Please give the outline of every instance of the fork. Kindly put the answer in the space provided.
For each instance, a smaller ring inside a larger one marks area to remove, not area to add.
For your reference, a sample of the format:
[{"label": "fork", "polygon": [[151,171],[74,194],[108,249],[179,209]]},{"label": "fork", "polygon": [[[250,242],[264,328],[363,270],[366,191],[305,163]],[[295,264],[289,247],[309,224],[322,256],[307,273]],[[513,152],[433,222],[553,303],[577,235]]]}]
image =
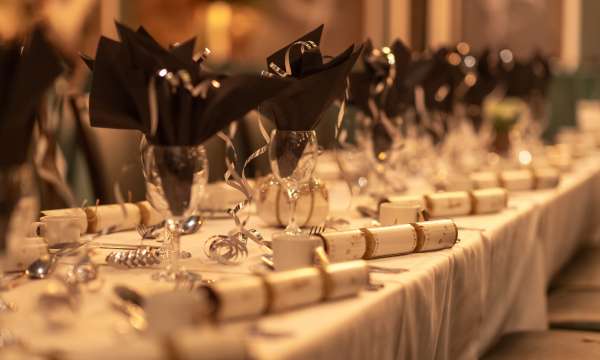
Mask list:
[{"label": "fork", "polygon": [[312,226],[309,230],[308,234],[311,235],[318,235],[324,232],[325,230],[325,226],[321,225],[317,226]]},{"label": "fork", "polygon": [[156,231],[164,226],[164,222],[161,222],[155,225],[147,226],[143,224],[139,224],[136,228],[137,232],[141,236],[142,240],[153,240],[155,239],[160,235],[156,234]]}]

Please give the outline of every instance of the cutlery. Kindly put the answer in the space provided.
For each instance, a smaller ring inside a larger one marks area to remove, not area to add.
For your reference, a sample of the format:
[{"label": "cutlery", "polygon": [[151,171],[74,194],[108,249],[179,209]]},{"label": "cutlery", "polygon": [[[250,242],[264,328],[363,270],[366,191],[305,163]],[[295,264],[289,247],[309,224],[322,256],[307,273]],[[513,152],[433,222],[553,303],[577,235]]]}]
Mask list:
[{"label": "cutlery", "polygon": [[130,324],[135,330],[144,331],[149,327],[144,309],[145,300],[143,296],[134,290],[125,286],[119,285],[112,288],[117,297],[121,301],[112,303],[116,308],[127,316]]},{"label": "cutlery", "polygon": [[53,270],[56,263],[57,256],[56,254],[52,255],[44,255],[33,262],[26,268],[25,273],[29,279],[45,279],[50,275]]},{"label": "cutlery", "polygon": [[204,222],[203,218],[199,215],[192,215],[182,223],[182,234],[180,235],[189,235],[195,233],[200,229]]},{"label": "cutlery", "polygon": [[[164,221],[154,225],[148,226],[141,224],[136,227],[136,229],[142,240],[155,240],[160,236],[157,232],[165,226],[166,222]],[[204,222],[203,217],[199,215],[192,215],[185,220],[182,224],[182,231],[181,235],[189,235],[195,233],[200,229]]]}]

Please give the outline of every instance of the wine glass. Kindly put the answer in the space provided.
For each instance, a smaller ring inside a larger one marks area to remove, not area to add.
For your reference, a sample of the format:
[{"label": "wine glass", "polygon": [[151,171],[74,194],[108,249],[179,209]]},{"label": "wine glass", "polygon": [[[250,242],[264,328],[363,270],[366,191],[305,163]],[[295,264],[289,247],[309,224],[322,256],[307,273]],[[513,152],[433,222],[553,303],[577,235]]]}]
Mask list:
[{"label": "wine glass", "polygon": [[351,199],[349,206],[351,209],[354,198],[365,193],[368,182],[369,163],[364,150],[354,145],[344,145],[343,147],[335,152],[335,158],[343,179],[344,179],[349,188]]},{"label": "wine glass", "polygon": [[198,206],[206,187],[208,176],[208,161],[205,149],[202,145],[184,146],[167,146],[150,144],[143,137],[141,146],[142,166],[146,184],[146,198],[150,203],[166,220],[167,237],[164,247],[167,264],[164,270],[158,276],[171,280],[175,280],[181,271],[179,264],[180,252],[180,237],[182,230],[182,222],[192,214]]},{"label": "wine glass", "polygon": [[38,213],[38,195],[35,184],[34,172],[30,164],[23,164],[3,168],[0,172],[0,291],[4,286],[4,282],[3,273],[8,262],[7,260],[11,253],[17,252],[20,247],[24,245],[23,241],[27,234],[30,225]]},{"label": "wine glass", "polygon": [[392,127],[392,123],[386,124],[382,122],[368,122],[359,127],[356,134],[359,145],[365,150],[371,170],[369,181],[369,188],[374,195],[382,197],[392,193],[399,193],[406,190],[400,156],[402,147],[402,139],[398,130]]},{"label": "wine glass", "polygon": [[300,195],[300,184],[310,179],[316,166],[318,154],[318,145],[315,130],[303,131],[273,130],[269,146],[269,159],[274,177],[276,178],[284,189],[287,196],[290,211],[288,222],[285,233],[293,235],[300,233],[300,229],[296,221],[295,213],[297,201]]}]

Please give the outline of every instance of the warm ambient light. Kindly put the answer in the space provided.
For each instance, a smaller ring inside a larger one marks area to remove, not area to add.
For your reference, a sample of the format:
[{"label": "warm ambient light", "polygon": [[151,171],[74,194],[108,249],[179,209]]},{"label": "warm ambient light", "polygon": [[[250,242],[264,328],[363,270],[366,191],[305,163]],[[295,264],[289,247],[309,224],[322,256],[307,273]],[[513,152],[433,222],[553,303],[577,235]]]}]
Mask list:
[{"label": "warm ambient light", "polygon": [[500,51],[499,55],[501,60],[505,63],[509,63],[513,61],[513,53],[508,49],[504,49]]},{"label": "warm ambient light", "polygon": [[232,50],[231,31],[233,13],[233,9],[231,5],[223,1],[209,3],[206,14],[206,26],[207,44],[213,53],[211,57],[214,61],[224,60],[228,59],[231,55]]},{"label": "warm ambient light", "polygon": [[467,43],[463,42],[459,42],[456,47],[459,53],[463,55],[465,55],[469,53],[470,51],[470,47]]},{"label": "warm ambient light", "polygon": [[530,152],[526,150],[523,150],[518,153],[518,160],[521,165],[529,165],[532,161],[532,156]]},{"label": "warm ambient light", "polygon": [[464,81],[467,86],[472,87],[477,81],[477,77],[475,74],[471,73],[470,73],[466,75]]},{"label": "warm ambient light", "polygon": [[439,87],[435,94],[435,100],[438,102],[440,102],[444,101],[449,93],[450,88],[446,85],[442,85],[444,86]]},{"label": "warm ambient light", "polygon": [[476,60],[474,56],[469,55],[464,58],[464,62],[465,66],[469,67],[470,68],[474,67],[476,64]]},{"label": "warm ambient light", "polygon": [[447,57],[448,62],[452,65],[456,66],[460,64],[461,60],[461,58],[459,54],[455,52],[451,52]]}]

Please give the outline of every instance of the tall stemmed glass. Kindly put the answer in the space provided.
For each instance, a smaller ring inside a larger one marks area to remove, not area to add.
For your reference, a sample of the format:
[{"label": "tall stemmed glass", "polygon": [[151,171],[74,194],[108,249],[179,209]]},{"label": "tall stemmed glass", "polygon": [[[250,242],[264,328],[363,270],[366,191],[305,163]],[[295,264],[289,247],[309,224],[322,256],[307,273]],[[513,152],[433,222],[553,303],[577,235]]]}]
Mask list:
[{"label": "tall stemmed glass", "polygon": [[184,146],[166,146],[149,144],[144,137],[141,144],[142,164],[146,185],[146,198],[157,211],[166,218],[166,226],[169,235],[166,240],[164,249],[167,260],[167,264],[159,276],[173,281],[181,271],[179,264],[181,226],[182,222],[195,211],[204,192],[208,178],[208,161],[205,149],[202,145]]},{"label": "tall stemmed glass", "polygon": [[310,179],[316,166],[318,155],[318,145],[315,131],[299,131],[273,130],[269,146],[269,159],[274,177],[276,178],[284,189],[287,196],[289,207],[289,218],[285,233],[294,235],[300,233],[300,229],[296,221],[295,213],[297,201],[300,195],[300,185]]},{"label": "tall stemmed glass", "polygon": [[337,163],[343,178],[348,185],[352,197],[358,196],[365,192],[368,182],[367,178],[369,170],[369,162],[363,149],[357,146],[351,145],[346,145],[335,153]]},{"label": "tall stemmed glass", "polygon": [[386,124],[381,122],[373,123],[364,123],[357,131],[357,140],[361,147],[366,150],[367,158],[372,170],[369,180],[369,186],[370,192],[378,196],[385,196],[391,193],[397,193],[405,191],[406,187],[402,172],[400,160],[401,149],[402,140],[398,131],[392,128],[392,123]]},{"label": "tall stemmed glass", "polygon": [[4,289],[4,271],[7,264],[7,257],[11,252],[14,253],[22,246],[30,225],[39,211],[38,194],[35,185],[34,173],[32,167],[28,164],[22,164],[13,166],[9,168],[3,168],[0,172],[0,290]]}]

